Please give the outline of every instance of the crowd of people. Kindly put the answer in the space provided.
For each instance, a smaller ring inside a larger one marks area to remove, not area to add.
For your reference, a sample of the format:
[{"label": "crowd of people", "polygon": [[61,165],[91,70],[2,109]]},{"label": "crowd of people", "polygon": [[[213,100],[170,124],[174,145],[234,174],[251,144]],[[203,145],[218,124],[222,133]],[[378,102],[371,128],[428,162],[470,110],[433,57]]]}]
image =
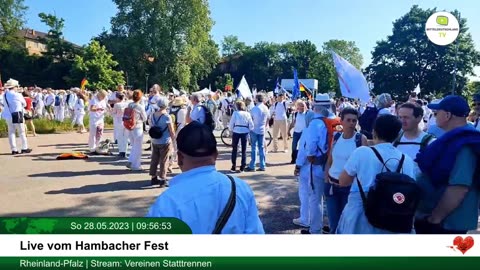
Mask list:
[{"label": "crowd of people", "polygon": [[[299,217],[293,219],[293,224],[305,228],[301,234],[335,233],[342,234],[428,233],[449,233],[462,234],[477,228],[480,191],[480,93],[473,96],[473,111],[463,97],[451,95],[439,100],[421,100],[413,92],[406,102],[394,101],[389,93],[385,93],[374,97],[367,103],[341,98],[334,100],[327,94],[318,94],[311,100],[303,99],[291,100],[287,92],[279,92],[273,95],[263,92],[243,98],[229,92],[194,93],[189,95],[184,91],[177,93],[163,93],[159,85],[154,85],[145,96],[141,90],[126,90],[120,85],[116,91],[87,92],[79,89],[63,90],[22,89],[15,80],[9,80],[5,85],[1,98],[2,117],[7,120],[12,154],[29,153],[25,131],[26,118],[42,117],[59,121],[70,119],[79,126],[78,132],[86,132],[82,117],[89,112],[89,149],[91,154],[98,153],[103,136],[105,115],[113,116],[114,136],[120,158],[128,158],[127,168],[134,171],[142,171],[141,158],[144,150],[151,152],[149,173],[152,185],[169,186],[159,197],[149,211],[148,216],[163,217],[178,217],[189,225],[194,233],[264,233],[252,190],[242,179],[222,174],[215,169],[218,150],[214,131],[229,128],[232,138],[231,173],[267,171],[267,153],[290,153],[290,164],[295,164],[294,175],[298,180]],[[273,134],[273,147],[267,150],[265,135],[270,128]],[[182,173],[169,180],[168,175],[176,162]],[[20,153],[15,143],[15,129],[23,140]],[[150,148],[142,149],[145,133],[149,136]],[[251,143],[250,160],[248,164],[247,141],[248,137]],[[240,166],[236,166],[240,146],[241,157]],[[328,219],[323,218],[325,205]],[[283,147],[279,148],[280,139]]]}]

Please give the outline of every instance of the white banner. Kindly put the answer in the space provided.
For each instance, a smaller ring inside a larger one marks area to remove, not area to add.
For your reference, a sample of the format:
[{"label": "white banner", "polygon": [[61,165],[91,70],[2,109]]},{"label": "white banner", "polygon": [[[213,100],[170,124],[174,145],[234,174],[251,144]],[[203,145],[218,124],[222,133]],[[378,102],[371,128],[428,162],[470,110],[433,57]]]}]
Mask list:
[{"label": "white banner", "polygon": [[[0,235],[0,256],[77,256],[133,256],[191,256],[195,257],[230,256],[271,256],[275,257],[292,256],[314,257],[321,256],[466,256],[480,256],[480,244],[474,245],[473,238],[480,240],[476,235],[463,236],[454,243],[455,235],[95,235]],[[468,250],[464,254],[459,250],[463,248]],[[471,236],[473,239],[464,239]]]}]

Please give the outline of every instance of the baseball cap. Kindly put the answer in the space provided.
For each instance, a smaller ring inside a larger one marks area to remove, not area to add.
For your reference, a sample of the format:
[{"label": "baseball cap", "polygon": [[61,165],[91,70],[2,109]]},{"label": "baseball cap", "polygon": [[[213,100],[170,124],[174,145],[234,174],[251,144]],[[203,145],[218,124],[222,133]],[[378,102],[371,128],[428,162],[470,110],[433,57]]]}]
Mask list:
[{"label": "baseball cap", "polygon": [[217,150],[217,142],[215,137],[209,127],[196,121],[194,121],[184,127],[179,133],[177,137],[177,142],[178,150],[183,153],[189,156],[196,157],[204,157],[213,155]]},{"label": "baseball cap", "polygon": [[433,110],[441,110],[452,113],[454,115],[460,117],[466,117],[468,116],[470,112],[470,108],[467,102],[463,97],[455,95],[449,95],[443,99],[438,103],[432,103],[428,105],[428,109],[429,108]]}]

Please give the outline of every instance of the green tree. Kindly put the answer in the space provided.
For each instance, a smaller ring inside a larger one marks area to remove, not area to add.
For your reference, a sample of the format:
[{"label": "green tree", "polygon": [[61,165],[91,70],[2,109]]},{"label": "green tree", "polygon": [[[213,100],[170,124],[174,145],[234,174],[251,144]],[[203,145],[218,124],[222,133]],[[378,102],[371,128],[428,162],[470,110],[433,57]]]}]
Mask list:
[{"label": "green tree", "polygon": [[65,24],[64,18],[59,18],[54,15],[42,13],[40,13],[39,16],[42,22],[46,24],[50,28],[48,32],[47,37],[43,40],[46,44],[47,48],[47,52],[44,53],[45,56],[51,58],[55,61],[68,60],[73,60],[76,53],[73,45],[63,39],[63,31]]},{"label": "green tree", "polygon": [[132,82],[138,86],[144,85],[145,74],[149,74],[150,82],[159,83],[165,87],[175,86],[196,88],[199,80],[208,75],[218,61],[218,49],[210,34],[213,23],[211,19],[207,0],[113,0],[117,6],[118,12],[111,20],[111,34],[104,33],[98,39],[111,50],[119,61],[121,69],[128,72]]},{"label": "green tree", "polygon": [[225,36],[222,42],[222,55],[223,57],[237,54],[241,54],[249,47],[243,42],[239,41],[237,36],[231,35],[227,36]]},{"label": "green tree", "polygon": [[[473,75],[473,68],[480,64],[480,53],[476,50],[467,25],[467,19],[461,18],[460,22],[460,33],[455,43],[445,46],[438,46],[429,41],[425,32],[425,24],[430,15],[436,12],[436,9],[422,9],[415,5],[411,8],[409,12],[393,23],[393,33],[384,40],[378,41],[372,54],[373,60],[367,69],[369,80],[374,83],[374,93],[388,92],[398,97],[403,98],[419,84],[423,95],[435,93],[448,93],[452,90],[455,61],[455,48],[458,43],[458,50],[456,82],[455,88],[457,93],[465,87],[468,75]],[[451,12],[458,18],[459,12]]]},{"label": "green tree", "polygon": [[114,89],[117,85],[125,83],[122,70],[121,72],[114,69],[119,65],[113,58],[111,54],[106,50],[105,46],[101,46],[99,42],[94,40],[86,47],[83,54],[75,57],[72,73],[72,77],[75,81],[80,82],[81,78],[85,77],[89,80],[89,85],[94,89]]},{"label": "green tree", "polygon": [[23,27],[24,21],[25,12],[27,8],[24,4],[24,0],[0,0],[0,50],[8,50],[14,48],[19,48],[18,44],[22,43],[18,35],[18,31]]}]

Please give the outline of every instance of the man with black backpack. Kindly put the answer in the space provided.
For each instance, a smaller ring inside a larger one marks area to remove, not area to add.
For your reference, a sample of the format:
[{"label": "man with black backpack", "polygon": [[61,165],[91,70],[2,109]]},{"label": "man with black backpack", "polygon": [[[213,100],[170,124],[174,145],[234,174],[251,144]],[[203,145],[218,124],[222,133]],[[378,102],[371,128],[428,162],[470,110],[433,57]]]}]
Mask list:
[{"label": "man with black backpack", "polygon": [[[420,150],[424,148],[436,138],[433,135],[425,132],[420,128],[420,124],[423,120],[423,108],[414,103],[403,103],[398,111],[398,116],[402,124],[402,130],[399,136],[393,143],[394,146],[402,152],[407,155],[413,159],[415,159]],[[417,165],[416,166],[416,174],[417,176],[421,173]]]},{"label": "man with black backpack", "polygon": [[342,213],[337,229],[337,234],[378,234],[401,233],[412,233],[413,223],[416,208],[420,198],[419,189],[414,179],[414,163],[412,159],[401,152],[392,145],[401,129],[402,124],[395,115],[382,115],[377,118],[374,124],[373,131],[374,147],[362,146],[355,150],[346,163],[342,172],[339,177],[339,186],[344,187],[351,186],[348,201]]},{"label": "man with black backpack", "polygon": [[226,98],[225,98],[220,101],[219,109],[222,113],[222,124],[224,128],[228,127],[229,124],[234,110],[234,102],[231,91],[226,93]]},{"label": "man with black backpack", "polygon": [[208,126],[212,131],[215,130],[215,124],[212,113],[210,111],[206,106],[201,103],[201,98],[200,94],[193,94],[191,98],[191,101],[193,106],[190,112],[190,115],[188,116],[190,121],[186,122],[191,122],[196,121],[202,124],[204,124]]}]

